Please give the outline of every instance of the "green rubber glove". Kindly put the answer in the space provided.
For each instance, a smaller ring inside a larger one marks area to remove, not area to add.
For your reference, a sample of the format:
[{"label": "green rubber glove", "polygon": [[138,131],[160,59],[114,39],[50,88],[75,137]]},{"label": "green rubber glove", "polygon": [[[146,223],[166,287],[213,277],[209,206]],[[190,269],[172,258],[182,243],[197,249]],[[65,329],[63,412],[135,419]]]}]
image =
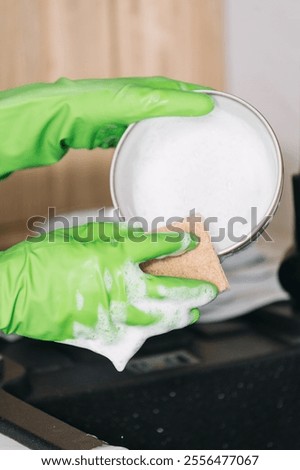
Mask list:
[{"label": "green rubber glove", "polygon": [[[187,235],[182,241],[170,240],[170,233],[158,235],[158,242],[153,242],[148,235],[144,241],[138,243],[131,240],[132,231],[121,225],[124,240],[120,241],[114,235],[114,224],[91,224],[78,228],[53,232],[45,237],[24,242],[0,254],[0,329],[7,333],[16,333],[34,338],[67,342],[94,350],[111,358],[120,370],[148,336],[184,326],[198,318],[198,311],[194,308],[210,301],[217,295],[216,287],[206,282],[168,278],[156,278],[142,273],[138,266],[139,262],[157,256],[165,256],[180,250],[193,248],[196,242]],[[147,118],[163,116],[190,116],[206,114],[213,109],[213,100],[207,95],[192,92],[203,87],[159,77],[146,78],[126,78],[107,80],[72,80],[62,79],[52,84],[35,84],[0,92],[0,179],[19,169],[53,164],[61,159],[70,148],[106,148],[115,146],[129,124]],[[104,229],[109,232],[108,241],[89,233]]]},{"label": "green rubber glove", "polygon": [[70,147],[92,149],[98,147],[106,148],[115,146],[129,124],[147,118],[165,116],[190,116],[208,114],[213,108],[213,101],[210,96],[200,93],[193,93],[192,90],[206,89],[199,86],[160,77],[130,78],[82,80],[72,81],[64,78],[50,84],[40,83],[0,92],[0,178],[3,178],[12,172],[21,169],[53,164],[61,159]]},{"label": "green rubber glove", "polygon": [[0,328],[6,333],[14,333],[38,339],[64,341],[102,353],[111,359],[120,371],[148,337],[188,325],[198,319],[199,313],[196,308],[213,300],[219,291],[212,283],[195,280],[153,276],[142,272],[138,264],[152,258],[179,254],[197,247],[197,237],[192,234],[172,232],[156,234],[156,239],[140,230],[129,229],[126,223],[117,224],[108,223],[92,223],[69,229],[60,229],[20,243],[0,254]]}]

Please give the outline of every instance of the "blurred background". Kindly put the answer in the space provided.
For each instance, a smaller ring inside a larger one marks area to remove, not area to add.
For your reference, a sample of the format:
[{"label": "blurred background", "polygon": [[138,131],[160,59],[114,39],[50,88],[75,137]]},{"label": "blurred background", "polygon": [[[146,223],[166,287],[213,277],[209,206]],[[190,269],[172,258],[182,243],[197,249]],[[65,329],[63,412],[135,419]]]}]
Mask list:
[{"label": "blurred background", "polygon": [[[232,0],[0,0],[0,90],[36,81],[53,81],[62,76],[73,78],[113,77],[139,75],[161,75],[206,85],[238,95],[257,107],[271,123],[280,141],[286,164],[286,184],[282,204],[271,229],[273,237],[288,246],[292,238],[292,213],[290,175],[298,170],[300,110],[300,73],[299,34],[300,6],[298,0],[250,0],[240,2]],[[108,174],[112,151],[72,151],[54,167],[26,170],[13,175],[0,184],[0,248],[4,248],[24,238],[27,219],[33,215],[46,215],[48,206],[55,206],[59,212],[111,205]]]},{"label": "blurred background", "polygon": [[[285,187],[281,204],[269,231],[276,243],[260,242],[223,262],[232,289],[203,309],[200,324],[149,340],[122,374],[117,373],[106,358],[82,349],[45,341],[39,342],[25,338],[10,342],[0,338],[0,352],[4,357],[3,369],[10,381],[0,393],[0,448],[7,448],[2,433],[33,448],[45,448],[45,437],[51,448],[75,448],[67,440],[73,434],[37,413],[39,409],[83,431],[115,445],[138,449],[300,449],[300,400],[299,396],[300,334],[300,258],[289,274],[298,303],[288,300],[277,280],[278,262],[293,241],[293,212],[291,175],[298,172],[300,148],[300,0],[0,0],[0,90],[38,81],[54,81],[63,75],[72,79],[128,76],[161,75],[206,85],[235,94],[248,101],[264,114],[277,134],[285,161]],[[59,163],[51,167],[27,170],[14,174],[0,183],[0,250],[26,237],[26,220],[33,215],[47,215],[48,207],[56,207],[57,213],[95,209],[112,205],[109,190],[109,168],[113,151],[72,151]],[[270,257],[261,255],[262,247],[273,252]],[[11,430],[25,430],[24,434],[14,434]],[[33,411],[27,408],[28,403],[35,407]],[[36,444],[30,439],[37,435]]]}]

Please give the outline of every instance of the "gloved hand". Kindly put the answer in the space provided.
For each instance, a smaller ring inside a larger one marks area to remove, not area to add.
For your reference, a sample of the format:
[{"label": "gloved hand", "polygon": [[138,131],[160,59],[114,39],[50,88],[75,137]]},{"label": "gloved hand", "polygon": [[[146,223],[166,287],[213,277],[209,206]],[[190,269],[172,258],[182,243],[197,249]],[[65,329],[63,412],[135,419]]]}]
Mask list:
[{"label": "gloved hand", "polygon": [[115,146],[129,124],[147,118],[163,116],[192,116],[205,114],[213,109],[213,101],[210,96],[200,93],[193,93],[192,90],[206,89],[199,86],[160,77],[130,78],[82,80],[72,81],[64,78],[50,84],[40,83],[0,92],[0,179],[19,169],[53,164],[61,159],[70,147],[92,149],[98,147],[106,148]]},{"label": "gloved hand", "polygon": [[152,235],[136,229],[129,229],[127,224],[102,223],[92,223],[69,229],[60,229],[20,243],[0,254],[0,328],[6,333],[15,333],[34,338],[58,341],[70,340],[70,344],[86,347],[109,357],[119,369],[123,368],[128,360],[149,336],[185,326],[197,320],[199,316],[197,307],[213,300],[219,291],[212,283],[195,280],[153,276],[142,272],[138,264],[152,258],[178,254],[197,247],[197,237],[193,234],[170,232]]},{"label": "gloved hand", "polygon": [[[184,326],[197,319],[199,314],[193,307],[206,303],[217,295],[217,288],[209,283],[171,278],[156,278],[142,273],[137,264],[155,256],[164,256],[183,248],[192,249],[196,243],[192,238],[174,242],[170,233],[158,235],[158,242],[150,241],[149,234],[144,241],[138,243],[131,240],[132,231],[121,225],[124,241],[118,241],[113,235],[115,224],[92,224],[72,229],[55,231],[45,237],[23,242],[0,254],[0,329],[7,333],[16,333],[34,338],[68,342],[94,350],[110,357],[120,370],[148,336]],[[53,164],[61,159],[70,148],[106,148],[115,146],[129,124],[146,118],[164,116],[189,116],[207,114],[213,107],[211,96],[191,92],[204,87],[158,77],[150,78],[126,78],[107,80],[72,80],[62,79],[53,84],[35,84],[0,92],[0,179],[19,169]],[[91,227],[93,232],[102,228],[108,231],[109,242],[88,233]],[[133,344],[131,351],[127,348],[129,343]]]}]

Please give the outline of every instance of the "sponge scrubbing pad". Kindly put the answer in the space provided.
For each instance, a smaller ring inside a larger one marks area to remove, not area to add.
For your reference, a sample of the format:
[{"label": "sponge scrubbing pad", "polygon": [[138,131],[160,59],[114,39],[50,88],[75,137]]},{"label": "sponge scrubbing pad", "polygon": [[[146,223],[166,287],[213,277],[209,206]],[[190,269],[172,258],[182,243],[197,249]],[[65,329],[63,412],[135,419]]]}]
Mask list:
[{"label": "sponge scrubbing pad", "polygon": [[143,271],[152,275],[191,278],[201,280],[208,281],[216,285],[220,293],[229,288],[229,284],[222,268],[218,257],[214,250],[213,246],[211,242],[209,233],[205,231],[203,223],[197,221],[192,224],[186,220],[182,222],[177,222],[166,228],[160,228],[159,231],[172,231],[176,227],[187,232],[194,232],[200,240],[200,242],[196,249],[178,256],[169,257],[161,259],[154,259],[146,262],[141,265]]}]

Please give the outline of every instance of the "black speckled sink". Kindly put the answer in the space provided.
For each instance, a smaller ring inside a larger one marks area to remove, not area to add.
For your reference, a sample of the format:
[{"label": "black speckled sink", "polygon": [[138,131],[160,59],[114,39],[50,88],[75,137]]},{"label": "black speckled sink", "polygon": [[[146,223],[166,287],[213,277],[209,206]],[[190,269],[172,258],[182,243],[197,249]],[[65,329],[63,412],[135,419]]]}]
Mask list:
[{"label": "black speckled sink", "polygon": [[108,360],[87,351],[57,344],[37,342],[25,339],[12,344],[0,343],[0,352],[23,365],[27,371],[26,378],[5,386],[9,391],[23,400],[80,429],[112,444],[136,449],[300,449],[300,331],[298,317],[293,314],[288,303],[284,302],[252,313],[240,319],[212,325],[195,326],[154,338],[146,343],[140,352],[129,364],[123,373],[117,373]]}]

